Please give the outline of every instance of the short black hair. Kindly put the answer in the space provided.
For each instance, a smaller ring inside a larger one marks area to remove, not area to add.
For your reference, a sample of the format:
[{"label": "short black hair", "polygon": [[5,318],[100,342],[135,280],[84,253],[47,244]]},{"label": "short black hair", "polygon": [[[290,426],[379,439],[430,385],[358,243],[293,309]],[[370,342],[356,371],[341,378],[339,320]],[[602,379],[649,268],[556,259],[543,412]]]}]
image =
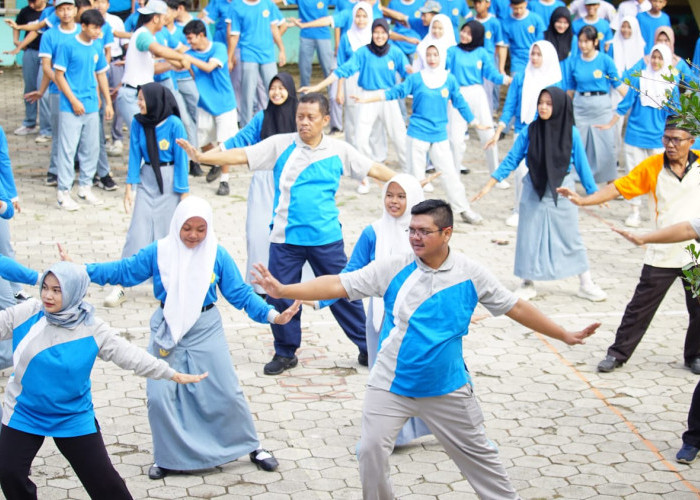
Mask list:
[{"label": "short black hair", "polygon": [[180,3],[178,0],[165,0],[166,6],[176,11]]},{"label": "short black hair", "polygon": [[330,114],[330,107],[328,99],[325,95],[318,92],[314,92],[302,95],[299,99],[299,103],[317,103],[323,116],[326,116]]},{"label": "short black hair", "polygon": [[448,203],[443,200],[437,199],[427,199],[413,206],[411,210],[411,215],[430,215],[436,225],[441,229],[453,226],[454,222],[452,209]]},{"label": "short black hair", "polygon": [[154,18],[156,14],[155,13],[152,13],[148,14],[139,14],[139,15],[135,29],[137,29],[143,26],[148,23]]},{"label": "short black hair", "polygon": [[195,35],[206,34],[207,31],[204,22],[198,19],[190,20],[184,27],[182,32],[186,35],[193,34]]},{"label": "short black hair", "polygon": [[516,5],[521,4],[526,2],[528,0],[510,0],[510,5]]},{"label": "short black hair", "polygon": [[189,2],[188,0],[177,0],[178,7],[181,6],[183,6],[187,11]]},{"label": "short black hair", "polygon": [[582,37],[587,40],[594,41],[596,48],[598,48],[599,44],[599,38],[598,31],[595,26],[591,25],[585,25],[579,33],[579,38]]},{"label": "short black hair", "polygon": [[81,25],[92,25],[102,27],[105,22],[104,18],[100,12],[96,9],[88,9],[82,13],[80,17],[80,21]]},{"label": "short black hair", "polygon": [[91,1],[89,0],[75,0],[75,6],[78,10],[79,9],[83,7],[91,7],[92,5]]}]

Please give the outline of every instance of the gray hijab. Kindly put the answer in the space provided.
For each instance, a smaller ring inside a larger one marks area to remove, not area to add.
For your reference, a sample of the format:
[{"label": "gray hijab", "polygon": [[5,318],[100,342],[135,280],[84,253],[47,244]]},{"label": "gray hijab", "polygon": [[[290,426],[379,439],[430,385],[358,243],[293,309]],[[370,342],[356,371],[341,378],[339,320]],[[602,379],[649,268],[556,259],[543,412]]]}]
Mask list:
[{"label": "gray hijab", "polygon": [[90,281],[85,266],[67,262],[58,262],[45,271],[40,281],[40,288],[42,288],[47,274],[52,273],[57,279],[61,287],[62,299],[62,310],[56,313],[49,313],[42,307],[46,319],[49,324],[66,328],[73,329],[83,323],[90,326],[94,321],[94,307],[83,300],[87,292]]}]

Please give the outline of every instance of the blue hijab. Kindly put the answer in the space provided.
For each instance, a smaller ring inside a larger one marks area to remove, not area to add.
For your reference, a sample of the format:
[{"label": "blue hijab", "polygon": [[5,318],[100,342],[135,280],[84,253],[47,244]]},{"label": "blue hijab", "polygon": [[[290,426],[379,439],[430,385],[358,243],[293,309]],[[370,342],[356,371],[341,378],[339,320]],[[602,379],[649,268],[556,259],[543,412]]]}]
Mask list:
[{"label": "blue hijab", "polygon": [[48,273],[52,273],[60,284],[62,296],[62,310],[56,313],[49,313],[42,307],[46,319],[49,324],[69,329],[73,329],[83,323],[90,326],[94,321],[94,307],[83,300],[87,292],[90,281],[84,265],[79,265],[68,262],[58,262],[45,271],[40,281],[40,289],[43,288],[44,281]]}]

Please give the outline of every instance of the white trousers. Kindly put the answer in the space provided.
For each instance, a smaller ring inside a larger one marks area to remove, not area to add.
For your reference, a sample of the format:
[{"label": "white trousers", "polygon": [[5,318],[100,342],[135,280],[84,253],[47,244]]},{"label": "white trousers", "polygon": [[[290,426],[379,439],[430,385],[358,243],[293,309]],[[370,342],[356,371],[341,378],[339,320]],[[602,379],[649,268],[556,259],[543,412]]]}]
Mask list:
[{"label": "white trousers", "polygon": [[[644,160],[651,156],[661,154],[664,152],[664,148],[641,148],[624,143],[624,154],[626,169],[628,173]],[[641,200],[639,196],[626,201],[631,205],[637,207],[641,206]]]},{"label": "white trousers", "polygon": [[[395,148],[399,163],[403,169],[406,164],[406,127],[397,100],[361,104],[358,109],[356,137],[358,150],[364,154],[371,157],[371,142],[376,141],[377,124],[382,126]],[[384,94],[384,89],[374,91],[362,91],[362,96],[367,97]],[[379,129],[382,135],[381,127]]]}]

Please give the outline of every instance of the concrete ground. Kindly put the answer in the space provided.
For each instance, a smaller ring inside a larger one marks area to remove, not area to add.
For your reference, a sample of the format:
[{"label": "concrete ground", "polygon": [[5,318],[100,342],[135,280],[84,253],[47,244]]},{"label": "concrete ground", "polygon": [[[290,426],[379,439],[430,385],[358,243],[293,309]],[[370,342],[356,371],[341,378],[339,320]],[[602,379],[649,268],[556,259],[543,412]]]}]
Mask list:
[{"label": "concrete ground", "polygon": [[[687,318],[680,282],[670,290],[638,350],[626,365],[612,374],[598,374],[595,368],[610,343],[640,272],[644,253],[611,232],[605,221],[620,225],[628,212],[624,201],[613,201],[609,207],[580,211],[580,225],[595,281],[609,294],[605,302],[593,303],[576,297],[577,278],[536,284],[540,294],[531,302],[568,328],[579,328],[593,321],[603,322],[598,332],[583,346],[571,347],[535,334],[503,317],[485,319],[474,325],[464,341],[464,354],[485,416],[487,434],[495,442],[512,481],[524,499],[697,498],[700,487],[700,467],[674,463],[697,377],[683,367],[683,344]],[[145,475],[152,460],[152,446],[147,416],[144,380],[98,359],[93,372],[94,405],[113,461],[135,498],[228,498],[293,499],[361,498],[355,447],[360,436],[361,409],[368,369],[357,365],[356,352],[327,311],[304,311],[300,366],[277,377],[263,376],[262,369],[273,353],[270,328],[251,322],[244,314],[219,300],[232,359],[248,399],[263,446],[273,451],[281,463],[277,472],[260,472],[246,457],[210,470],[152,481]],[[23,209],[11,222],[13,242],[18,261],[41,271],[57,259],[56,242],[65,244],[76,261],[101,261],[119,258],[130,218],[121,206],[127,157],[110,159],[119,191],[96,193],[106,204],[67,214],[56,207],[55,189],[43,186],[50,144],[36,145],[33,137],[13,136],[23,117],[20,72],[7,69],[1,76],[0,107]],[[396,450],[390,460],[396,495],[407,499],[468,499],[476,497],[469,484],[434,438],[426,437]],[[452,248],[484,263],[511,289],[519,284],[512,271],[516,231],[503,225],[512,205],[513,190],[494,190],[474,207],[487,218],[483,227],[456,224]],[[202,178],[192,179],[192,192],[209,199],[215,210],[217,236],[243,269],[246,260],[244,227],[249,171],[237,167],[231,178],[232,195],[218,198]],[[147,284],[128,290],[128,301],[115,310],[101,307],[107,290],[91,285],[89,297],[98,314],[140,347],[147,345],[149,316],[157,305]],[[38,485],[40,499],[87,498],[77,478],[49,439],[33,463],[31,479]],[[337,195],[348,253],[364,227],[381,214],[380,187],[374,184],[369,195],[357,195],[355,181],[344,179]],[[486,182],[488,174],[477,142],[471,139],[465,162],[473,172],[461,178],[470,197]],[[501,158],[506,154],[512,138],[499,142]],[[443,194],[439,184],[434,196]],[[37,296],[37,288],[26,289]]]}]

